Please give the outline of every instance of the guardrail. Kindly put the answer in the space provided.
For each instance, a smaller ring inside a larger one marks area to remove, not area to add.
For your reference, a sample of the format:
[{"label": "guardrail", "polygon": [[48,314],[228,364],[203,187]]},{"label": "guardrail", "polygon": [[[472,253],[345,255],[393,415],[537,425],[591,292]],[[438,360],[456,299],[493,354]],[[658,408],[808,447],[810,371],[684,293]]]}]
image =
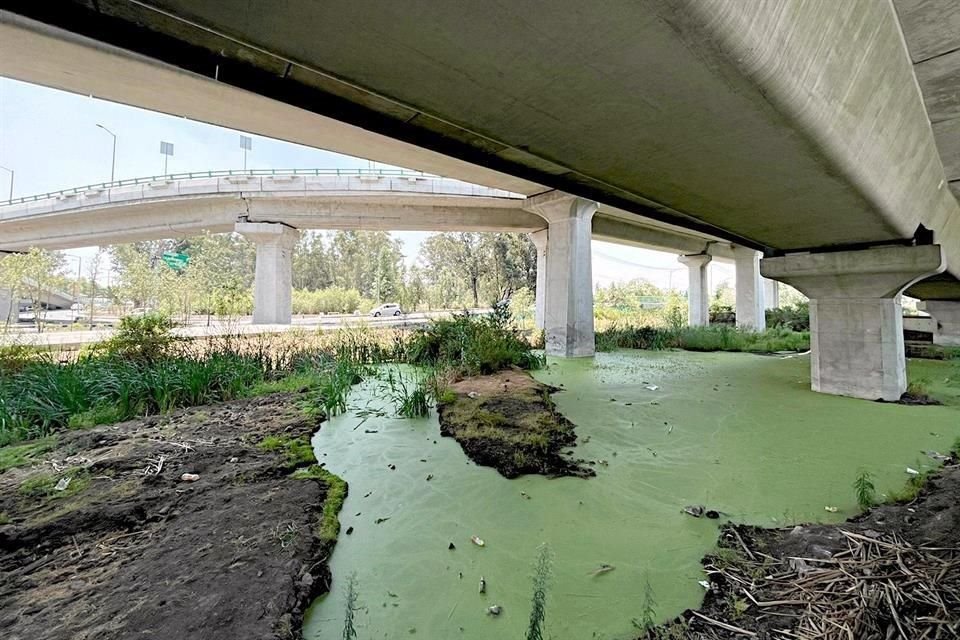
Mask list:
[{"label": "guardrail", "polygon": [[292,175],[313,176],[404,176],[434,178],[438,176],[418,171],[398,169],[250,169],[246,170],[226,170],[193,172],[141,177],[87,185],[40,194],[0,201],[0,206],[37,201],[64,195],[75,195],[86,191],[147,183],[162,180],[177,180],[245,175],[252,176]]}]

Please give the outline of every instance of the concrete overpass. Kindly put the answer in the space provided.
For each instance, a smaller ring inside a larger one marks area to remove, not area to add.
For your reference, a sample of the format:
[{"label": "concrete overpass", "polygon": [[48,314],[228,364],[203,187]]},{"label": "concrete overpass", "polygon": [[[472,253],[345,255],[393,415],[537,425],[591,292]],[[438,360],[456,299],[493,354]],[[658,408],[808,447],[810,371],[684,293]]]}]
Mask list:
[{"label": "concrete overpass", "polygon": [[[574,246],[549,253],[561,260],[583,259],[592,202],[699,232],[764,253],[765,273],[806,289],[815,310],[814,388],[831,392],[892,400],[906,385],[896,309],[900,292],[954,304],[960,299],[960,212],[942,158],[953,159],[955,96],[960,85],[955,3],[950,0],[764,0],[622,0],[595,5],[559,0],[546,10],[532,3],[434,2],[377,3],[370,0],[234,4],[202,0],[72,0],[55,4],[10,0],[2,2],[0,74],[427,171],[528,196],[532,207],[549,220],[550,240]],[[547,261],[551,277],[567,279],[558,299],[547,303],[547,328],[564,345],[590,341],[588,326],[575,320],[584,309],[575,263],[554,269]],[[884,287],[860,286],[880,278]]]},{"label": "concrete overpass", "polygon": [[[80,187],[0,202],[0,253],[38,248],[61,249],[239,230],[258,245],[254,322],[272,324],[290,322],[291,250],[301,229],[354,229],[511,232],[529,232],[538,250],[539,262],[537,294],[538,326],[543,327],[547,289],[547,215],[530,203],[542,201],[509,192],[416,172],[396,170],[298,170],[213,171],[148,177]],[[712,257],[729,260],[745,256],[750,264],[738,268],[756,276],[758,252],[736,247],[717,238],[654,221],[642,219],[614,207],[600,205],[590,221],[594,238],[635,246],[704,256],[692,271],[691,319],[695,325],[708,322],[708,297],[703,269]],[[737,318],[742,326],[763,328],[763,291],[752,291],[753,279],[749,277],[738,291],[745,301]],[[588,268],[582,286],[589,292],[593,287]],[[762,305],[753,311],[751,301]]]}]

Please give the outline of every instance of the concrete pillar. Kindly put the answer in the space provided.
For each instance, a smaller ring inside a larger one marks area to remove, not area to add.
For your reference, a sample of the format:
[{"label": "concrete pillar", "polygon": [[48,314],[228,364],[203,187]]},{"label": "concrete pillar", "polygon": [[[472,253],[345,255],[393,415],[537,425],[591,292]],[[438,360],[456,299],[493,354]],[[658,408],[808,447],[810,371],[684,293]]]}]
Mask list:
[{"label": "concrete pillar", "polygon": [[548,230],[545,229],[528,234],[536,248],[537,254],[537,269],[535,299],[535,325],[537,329],[544,329],[545,325],[545,302],[546,298],[547,258]]},{"label": "concrete pillar", "polygon": [[918,308],[927,312],[936,322],[936,328],[933,335],[934,344],[945,346],[960,346],[960,301],[950,301],[930,300],[918,303]]},{"label": "concrete pillar", "polygon": [[705,326],[709,324],[709,301],[708,266],[713,257],[707,254],[696,254],[679,256],[679,261],[687,266],[688,270],[688,325],[693,326]]},{"label": "concrete pillar", "polygon": [[780,308],[780,297],[779,284],[777,281],[765,278],[762,278],[764,307],[766,310]]},{"label": "concrete pillar", "polygon": [[597,209],[597,203],[557,191],[552,191],[528,199],[524,207],[548,220],[548,229],[544,311],[547,355],[565,357],[589,357],[595,354],[592,281],[591,226],[592,218]]},{"label": "concrete pillar", "polygon": [[299,238],[299,231],[286,225],[278,223],[255,223],[244,222],[235,224],[235,231],[243,235],[256,245],[256,269],[255,276],[253,324],[290,324],[292,319],[292,260],[293,250]]},{"label": "concrete pillar", "polygon": [[14,311],[15,306],[13,292],[8,289],[0,289],[0,326],[4,325],[15,320]]},{"label": "concrete pillar", "polygon": [[760,263],[760,252],[744,247],[735,247],[734,252],[735,269],[736,273],[735,298],[736,327],[744,329],[762,331],[766,328],[765,321],[764,290],[761,282]]},{"label": "concrete pillar", "polygon": [[937,245],[913,246],[891,246],[855,251],[790,255],[764,259],[761,264],[763,275],[791,285],[810,297],[811,341],[811,386],[815,391],[874,400],[897,401],[907,388],[900,294],[908,285],[945,269],[941,248]]}]

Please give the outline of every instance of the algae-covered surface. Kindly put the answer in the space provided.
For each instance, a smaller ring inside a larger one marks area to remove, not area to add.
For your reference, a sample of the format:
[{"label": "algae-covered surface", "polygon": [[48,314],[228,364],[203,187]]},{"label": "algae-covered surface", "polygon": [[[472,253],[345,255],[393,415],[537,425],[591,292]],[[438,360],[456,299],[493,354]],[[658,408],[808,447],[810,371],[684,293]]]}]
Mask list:
[{"label": "algae-covered surface", "polygon": [[[586,360],[554,361],[535,378],[565,390],[552,395],[559,411],[577,426],[576,457],[607,461],[591,479],[526,476],[512,480],[470,462],[453,440],[440,437],[436,416],[418,420],[398,420],[375,380],[363,383],[350,397],[351,410],[325,424],[313,441],[320,460],[350,483],[351,491],[341,514],[343,532],[330,563],[334,581],[331,594],[312,608],[304,630],[306,638],[338,638],[342,635],[347,577],[355,573],[359,608],[354,616],[358,638],[493,638],[522,637],[529,617],[532,567],[540,542],[547,542],[554,560],[547,605],[547,635],[559,639],[636,637],[632,619],[641,615],[645,580],[649,580],[661,620],[698,605],[702,598],[700,558],[715,547],[718,523],[681,514],[684,505],[703,504],[747,524],[780,525],[811,521],[838,522],[856,513],[853,480],[859,469],[869,469],[880,492],[903,487],[907,467],[923,470],[935,464],[923,450],[945,451],[960,433],[960,366],[941,362],[909,363],[931,392],[955,406],[903,406],[821,395],[809,391],[809,359],[768,357],[749,354],[621,351]],[[493,603],[503,607],[498,618],[485,613]],[[486,541],[482,548],[469,542],[472,534]],[[486,594],[477,592],[481,575],[486,579]],[[616,569],[590,575],[604,563]]]}]

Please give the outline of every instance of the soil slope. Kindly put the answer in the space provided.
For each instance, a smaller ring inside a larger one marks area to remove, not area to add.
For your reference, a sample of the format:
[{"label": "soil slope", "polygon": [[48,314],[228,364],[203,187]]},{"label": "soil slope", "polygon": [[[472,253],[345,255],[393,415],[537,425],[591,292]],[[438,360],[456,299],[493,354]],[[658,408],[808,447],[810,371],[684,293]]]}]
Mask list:
[{"label": "soil slope", "polygon": [[494,374],[463,379],[450,387],[451,396],[443,399],[438,408],[442,435],[456,438],[469,458],[478,464],[496,468],[504,477],[513,478],[523,474],[540,474],[554,476],[593,476],[594,470],[581,466],[582,460],[571,460],[561,455],[561,449],[574,445],[576,441],[575,426],[557,411],[550,397],[557,389],[536,381],[524,370],[510,369]]},{"label": "soil slope", "polygon": [[[306,418],[289,395],[274,396],[189,409],[172,414],[61,435],[55,448],[32,466],[0,472],[0,547],[0,627],[6,640],[58,639],[193,638],[233,640],[240,638],[299,638],[302,613],[313,597],[327,590],[329,575],[325,562],[331,545],[315,536],[328,487],[319,479],[293,479],[290,474],[294,464],[283,450],[267,451],[256,445],[269,435],[308,439],[317,428],[316,419]],[[72,477],[64,491],[51,485]],[[199,475],[195,482],[181,480],[184,473]]]}]

